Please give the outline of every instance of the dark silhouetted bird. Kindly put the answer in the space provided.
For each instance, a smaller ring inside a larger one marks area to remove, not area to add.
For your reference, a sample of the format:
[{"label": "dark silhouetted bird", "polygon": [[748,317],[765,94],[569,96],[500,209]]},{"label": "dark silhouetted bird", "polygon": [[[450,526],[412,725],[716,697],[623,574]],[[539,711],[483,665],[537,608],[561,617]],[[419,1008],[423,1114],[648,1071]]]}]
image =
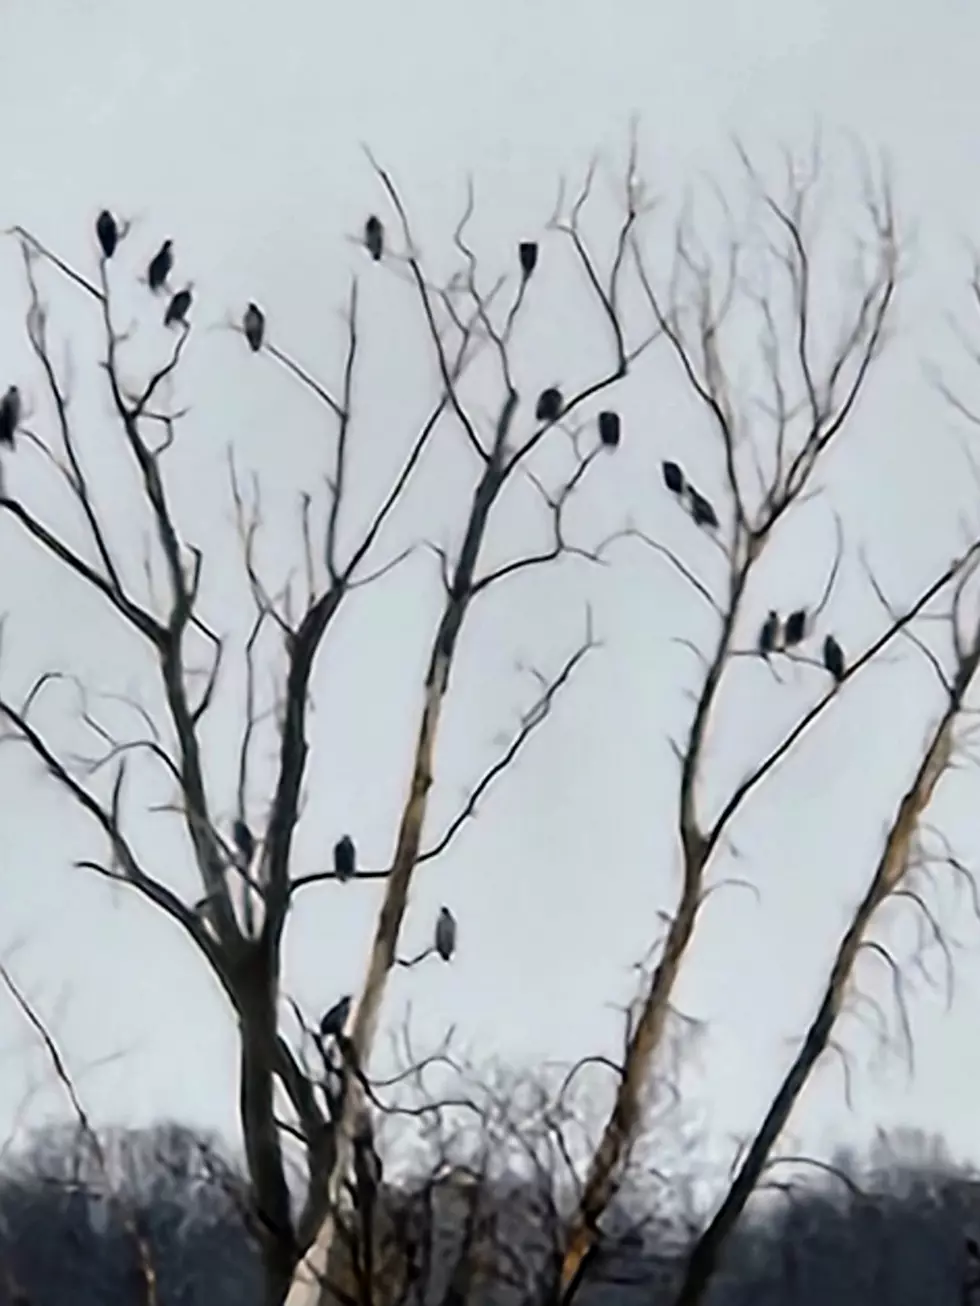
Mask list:
[{"label": "dark silhouetted bird", "polygon": [[452,957],[455,950],[457,929],[455,918],[447,907],[443,905],[437,919],[435,934],[435,948],[442,960],[448,962]]},{"label": "dark silhouetted bird", "polygon": [[118,231],[116,222],[110,211],[104,209],[98,216],[96,223],[96,232],[98,241],[104,257],[108,260],[113,256],[118,243]]},{"label": "dark silhouetted bird", "polygon": [[13,449],[15,444],[15,437],[21,415],[21,401],[19,389],[16,385],[11,385],[7,390],[0,401],[0,445]]},{"label": "dark silhouetted bird", "polygon": [[608,410],[598,413],[598,428],[600,441],[607,448],[614,449],[619,446],[621,434],[621,423],[619,414],[614,411]]},{"label": "dark silhouetted bird", "polygon": [[667,460],[662,462],[662,476],[665,485],[670,492],[678,496],[684,493],[685,486],[685,480],[683,472],[679,465],[672,461]]},{"label": "dark silhouetted bird", "polygon": [[838,684],[845,676],[845,659],[843,651],[840,645],[833,635],[828,634],[824,641],[823,652],[823,659],[825,667]]},{"label": "dark silhouetted bird", "polygon": [[364,231],[364,241],[370,255],[375,262],[380,261],[383,255],[384,239],[384,230],[380,219],[372,214],[366,221]]},{"label": "dark silhouetted bird", "polygon": [[255,848],[255,840],[246,822],[241,819],[236,819],[233,826],[233,838],[240,857],[241,864],[247,869],[251,863]]},{"label": "dark silhouetted bird", "polygon": [[345,834],[334,846],[333,855],[334,870],[338,879],[343,882],[348,881],[356,872],[356,851],[354,843],[351,837]]},{"label": "dark silhouetted bird", "polygon": [[321,1038],[325,1039],[342,1034],[350,1012],[352,1001],[352,995],[345,995],[334,1004],[323,1016],[320,1022],[319,1030]]},{"label": "dark silhouetted bird", "polygon": [[770,610],[767,617],[760,630],[758,642],[759,653],[767,657],[775,648],[779,633],[779,616],[775,610]]},{"label": "dark silhouetted bird", "polygon": [[719,526],[719,520],[711,502],[692,486],[688,486],[689,491],[691,514],[696,525],[714,529]]},{"label": "dark silhouetted bird", "polygon": [[243,330],[250,348],[253,352],[257,352],[261,349],[264,337],[265,325],[265,316],[254,302],[250,302],[243,317]]},{"label": "dark silhouetted bird", "polygon": [[536,419],[543,422],[555,422],[560,415],[563,405],[563,397],[559,388],[552,386],[542,391],[538,398],[535,411]]},{"label": "dark silhouetted bird", "polygon": [[170,274],[173,264],[173,243],[172,239],[166,239],[148,265],[147,278],[149,288],[155,293],[164,286]]},{"label": "dark silhouetted bird", "polygon": [[805,609],[798,609],[790,613],[786,620],[784,636],[786,646],[791,647],[799,644],[803,639],[806,633],[807,614]]},{"label": "dark silhouetted bird", "polygon": [[190,308],[192,300],[192,292],[188,286],[173,295],[167,308],[164,318],[164,325],[169,327],[178,324],[186,327],[186,315]]},{"label": "dark silhouetted bird", "polygon": [[533,273],[538,261],[538,243],[533,241],[522,241],[519,245],[519,259],[523,277],[526,281]]}]

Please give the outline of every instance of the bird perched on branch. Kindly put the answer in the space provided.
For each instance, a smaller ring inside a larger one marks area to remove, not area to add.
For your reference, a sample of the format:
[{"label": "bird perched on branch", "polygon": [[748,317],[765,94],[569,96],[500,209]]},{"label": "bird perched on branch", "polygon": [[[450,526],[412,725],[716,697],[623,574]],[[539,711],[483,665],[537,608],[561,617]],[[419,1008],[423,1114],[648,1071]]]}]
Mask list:
[{"label": "bird perched on branch", "polygon": [[766,658],[775,648],[779,633],[779,614],[774,610],[770,610],[767,617],[760,630],[758,641],[758,650]]},{"label": "bird perched on branch", "polygon": [[364,239],[365,245],[372,259],[376,262],[382,259],[384,244],[384,229],[380,219],[372,214],[366,221],[364,231]]},{"label": "bird perched on branch", "polygon": [[20,422],[22,406],[19,388],[15,385],[11,385],[4,394],[0,404],[0,445],[11,449],[15,448],[15,440],[16,432]]},{"label": "bird perched on branch", "polygon": [[337,879],[344,882],[352,878],[356,871],[356,852],[355,845],[351,837],[346,834],[334,845],[333,856],[334,869]]},{"label": "bird perched on branch", "polygon": [[611,410],[605,410],[598,413],[598,427],[600,442],[607,448],[614,449],[619,446],[621,435],[621,421],[618,413]]},{"label": "bird perched on branch", "polygon": [[117,246],[119,235],[116,222],[111,212],[104,209],[99,214],[96,223],[96,235],[105,260],[111,259]]},{"label": "bird perched on branch", "polygon": [[192,289],[188,286],[175,293],[171,299],[164,317],[164,325],[168,327],[176,325],[186,326],[186,315],[190,308],[192,300]]},{"label": "bird perched on branch", "polygon": [[845,675],[846,665],[843,651],[839,643],[832,634],[828,634],[825,639],[823,649],[823,659],[825,667],[839,685]]},{"label": "bird perched on branch", "polygon": [[243,318],[243,330],[250,349],[254,352],[258,352],[262,346],[265,328],[265,317],[261,310],[254,302],[249,302]]},{"label": "bird perched on branch", "polygon": [[528,280],[533,273],[537,264],[538,256],[538,243],[533,241],[521,241],[518,250],[523,280]]},{"label": "bird perched on branch", "polygon": [[807,613],[805,609],[797,609],[790,613],[785,622],[784,636],[786,647],[797,646],[805,637],[806,631]]},{"label": "bird perched on branch", "polygon": [[320,1037],[325,1040],[331,1037],[336,1037],[342,1034],[351,1010],[352,1000],[352,995],[345,995],[334,1004],[321,1018],[319,1029]]},{"label": "bird perched on branch", "polygon": [[679,496],[683,494],[685,489],[685,478],[682,469],[676,462],[665,460],[662,464],[662,478],[667,489],[673,494]]},{"label": "bird perched on branch", "polygon": [[448,907],[443,906],[438,916],[435,931],[435,948],[442,960],[448,962],[454,954],[456,943],[457,927],[455,919]]},{"label": "bird perched on branch", "polygon": [[172,239],[166,239],[150,262],[147,269],[147,281],[151,291],[156,294],[165,284],[173,267],[173,243]]},{"label": "bird perched on branch", "polygon": [[551,386],[542,391],[538,398],[535,411],[536,420],[544,422],[555,422],[560,415],[563,405],[563,397],[559,387]]},{"label": "bird perched on branch", "polygon": [[719,527],[719,520],[713,506],[709,500],[693,487],[689,485],[688,490],[692,517],[696,525],[713,529]]},{"label": "bird perched on branch", "polygon": [[233,837],[236,848],[239,854],[240,864],[246,870],[251,864],[255,849],[255,840],[246,822],[240,818],[233,823]]}]

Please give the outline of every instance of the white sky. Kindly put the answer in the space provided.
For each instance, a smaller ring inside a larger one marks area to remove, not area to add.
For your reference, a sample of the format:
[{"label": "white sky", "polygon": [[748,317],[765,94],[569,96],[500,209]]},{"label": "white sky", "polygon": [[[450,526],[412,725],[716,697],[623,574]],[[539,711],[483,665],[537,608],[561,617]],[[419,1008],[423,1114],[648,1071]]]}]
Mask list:
[{"label": "white sky", "polygon": [[[289,504],[301,484],[316,486],[325,427],[309,397],[232,335],[204,330],[254,297],[266,306],[275,340],[332,383],[339,375],[340,308],[351,268],[361,274],[365,347],[358,505],[364,510],[434,393],[434,376],[407,293],[344,240],[383,199],[358,146],[365,141],[400,183],[421,246],[442,268],[471,170],[479,204],[478,237],[491,274],[508,265],[516,239],[541,230],[562,172],[577,176],[595,148],[621,161],[631,113],[640,114],[644,169],[652,189],[672,200],[708,172],[732,179],[732,132],[773,163],[780,143],[805,148],[820,123],[836,181],[823,202],[825,240],[838,268],[861,215],[844,130],[889,153],[913,251],[893,343],[828,479],[848,524],[850,569],[832,613],[845,647],[861,647],[880,620],[857,576],[856,549],[864,543],[895,600],[905,598],[958,547],[956,513],[974,511],[954,420],[921,378],[920,360],[960,359],[943,314],[968,310],[965,236],[975,231],[978,14],[973,7],[721,0],[664,7],[628,0],[500,0],[492,6],[384,2],[346,9],[299,0],[249,7],[226,0],[171,0],[165,24],[124,0],[8,0],[4,18],[11,49],[0,93],[5,133],[0,225],[21,222],[79,266],[94,267],[90,222],[103,203],[138,219],[123,257],[135,269],[170,234],[196,293],[194,336],[178,397],[192,406],[177,459],[181,522],[201,544],[227,545],[227,508],[219,502],[227,441],[267,479],[275,556],[285,562]],[[418,876],[405,948],[424,942],[439,903],[450,902],[461,924],[458,963],[395,976],[387,1014],[397,1021],[411,999],[419,1036],[434,1038],[454,1020],[476,1056],[533,1062],[613,1048],[619,1002],[676,891],[675,772],[665,737],[685,728],[692,660],[672,639],[706,637],[710,628],[696,599],[649,556],[623,550],[608,575],[570,571],[516,583],[475,616],[462,649],[442,749],[433,834],[526,700],[518,659],[553,668],[578,635],[589,596],[606,646],[446,860]],[[736,827],[742,874],[761,894],[721,893],[704,916],[678,998],[682,1010],[708,1023],[690,1079],[690,1104],[718,1141],[754,1126],[812,1012],[832,948],[864,886],[934,704],[928,675],[904,657],[861,678]],[[137,900],[71,870],[71,859],[99,849],[88,829],[23,752],[0,754],[4,792],[0,864],[5,890],[0,942],[15,973],[53,1024],[96,1117],[134,1123],[165,1115],[235,1129],[234,1029],[214,986],[177,931]],[[431,569],[418,564],[353,602],[320,662],[309,810],[296,845],[301,871],[350,828],[369,864],[383,863],[392,848],[437,592]],[[838,1071],[827,1061],[792,1122],[793,1137],[817,1148],[897,1120],[945,1132],[953,1149],[980,1158],[973,1090],[980,1069],[978,939],[963,902],[943,893],[944,919],[963,944],[952,1010],[918,982],[912,1004],[917,1055],[915,1079],[876,1057],[870,1032],[851,1021],[844,1036],[858,1069],[849,1111]],[[716,443],[659,352],[621,390],[625,448],[589,479],[581,528],[596,536],[631,513],[705,569],[713,556],[659,493],[656,464],[675,453],[710,493],[720,485]],[[5,691],[25,687],[31,667],[74,668],[109,688],[148,691],[150,677],[100,606],[24,548],[4,523]],[[289,985],[316,1007],[358,983],[377,898],[373,888],[311,890],[289,932]],[[87,459],[117,522],[139,528],[118,443],[90,364],[100,346],[88,304],[50,278],[55,336],[71,335]],[[594,374],[596,333],[546,255],[519,365],[528,395],[559,376],[581,384]],[[745,666],[719,719],[713,761],[718,784],[736,775],[818,685],[802,676],[780,696],[758,666]],[[752,595],[751,615],[811,597],[821,587],[833,539],[826,512],[817,508],[774,549],[769,592]],[[448,430],[399,529],[457,542],[467,466]],[[12,241],[2,257],[1,357],[39,400],[24,344],[20,258]],[[27,1062],[18,1014],[0,1006],[0,1122],[11,1122],[40,1061]],[[136,814],[132,826],[159,872],[192,894],[189,866],[164,817]],[[942,799],[962,856],[976,853],[974,779],[966,775]],[[231,703],[210,735],[220,804],[229,805]],[[238,579],[227,551],[209,580],[208,599],[226,614]],[[137,355],[152,358],[162,339],[151,322]],[[957,364],[957,382],[980,397],[980,380]],[[38,501],[61,524],[64,512],[52,496]],[[612,238],[609,209],[594,229]]]}]

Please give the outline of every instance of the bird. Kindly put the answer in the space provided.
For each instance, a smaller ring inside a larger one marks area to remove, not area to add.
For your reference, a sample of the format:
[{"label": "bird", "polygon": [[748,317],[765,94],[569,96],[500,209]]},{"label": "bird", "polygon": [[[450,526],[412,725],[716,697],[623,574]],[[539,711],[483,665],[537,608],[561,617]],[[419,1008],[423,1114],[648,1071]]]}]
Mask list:
[{"label": "bird", "polygon": [[355,845],[351,837],[346,834],[334,845],[333,856],[334,869],[337,879],[343,882],[349,880],[356,872],[356,852]]},{"label": "bird", "polygon": [[21,401],[19,389],[16,385],[11,385],[4,394],[0,404],[0,445],[13,449],[15,444],[15,435],[20,421],[21,411]]},{"label": "bird", "polygon": [[110,211],[104,209],[99,214],[96,223],[96,232],[98,241],[105,259],[110,259],[113,255],[117,246],[119,234],[116,222]]},{"label": "bird", "polygon": [[446,962],[450,961],[455,950],[457,928],[455,919],[449,908],[443,905],[437,919],[435,934],[435,948],[442,960]]},{"label": "bird", "polygon": [[165,285],[173,265],[173,243],[172,239],[166,239],[148,265],[147,274],[148,285],[152,292],[156,293]]},{"label": "bird", "polygon": [[841,646],[832,634],[828,634],[825,639],[823,647],[823,656],[824,666],[838,684],[843,680],[845,673],[845,657]]},{"label": "bird", "polygon": [[598,418],[598,426],[600,442],[606,447],[612,449],[617,448],[620,442],[621,424],[619,415],[616,411],[607,410],[599,413]]},{"label": "bird", "polygon": [[665,486],[672,493],[676,495],[683,494],[685,487],[685,480],[683,472],[678,464],[666,459],[662,464],[662,475]]},{"label": "bird", "polygon": [[255,840],[247,824],[242,818],[235,820],[233,827],[233,839],[243,865],[246,869],[251,863],[255,848]]},{"label": "bird", "polygon": [[254,352],[258,352],[262,346],[265,328],[265,316],[259,307],[253,302],[249,302],[243,318],[243,330],[250,348]]},{"label": "bird", "polygon": [[352,995],[348,994],[339,999],[321,1018],[319,1029],[321,1039],[325,1039],[342,1034],[350,1012],[352,1001]]},{"label": "bird", "polygon": [[711,528],[718,528],[719,520],[712,504],[692,486],[688,485],[690,500],[691,514],[696,525]]},{"label": "bird", "polygon": [[169,327],[178,324],[186,327],[186,315],[190,308],[192,300],[192,293],[190,287],[186,287],[173,294],[164,317],[164,325]]},{"label": "bird", "polygon": [[364,231],[364,241],[370,255],[374,261],[378,262],[382,258],[384,242],[384,231],[383,226],[379,218],[372,214],[366,221]]},{"label": "bird", "polygon": [[764,657],[768,657],[775,647],[779,632],[779,616],[775,610],[770,610],[766,620],[763,624],[759,633],[758,646],[759,651]]},{"label": "bird", "polygon": [[536,419],[543,422],[555,422],[560,415],[563,405],[563,397],[559,388],[552,386],[542,391],[538,398],[535,411]]},{"label": "bird", "polygon": [[806,609],[798,609],[790,613],[785,622],[784,633],[785,643],[787,647],[798,645],[805,637],[807,614]]},{"label": "bird", "polygon": [[537,264],[538,256],[538,243],[533,241],[522,241],[519,245],[518,254],[523,278],[526,282],[533,273]]}]

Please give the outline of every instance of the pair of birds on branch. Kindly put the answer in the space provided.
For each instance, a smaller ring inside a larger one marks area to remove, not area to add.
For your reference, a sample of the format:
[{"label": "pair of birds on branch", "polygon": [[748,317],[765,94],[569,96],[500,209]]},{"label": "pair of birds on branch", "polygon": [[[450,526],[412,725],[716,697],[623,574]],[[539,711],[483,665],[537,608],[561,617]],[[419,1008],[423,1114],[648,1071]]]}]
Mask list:
[{"label": "pair of birds on branch", "polygon": [[[166,239],[150,261],[146,271],[146,281],[152,293],[156,294],[166,287],[174,263],[173,240]],[[112,258],[117,249],[121,234],[116,219],[107,208],[100,212],[96,221],[96,235],[103,257],[107,261]],[[186,319],[192,303],[192,291],[189,285],[172,294],[164,315],[164,325],[170,327],[178,325],[187,327]]]},{"label": "pair of birds on branch", "polygon": [[[336,843],[333,850],[333,864],[335,877],[341,882],[347,882],[356,874],[357,868],[356,848],[353,840],[349,834],[344,834]],[[455,949],[457,929],[455,919],[449,909],[443,906],[437,919],[434,940],[435,949],[444,961],[449,961]]]},{"label": "pair of birds on branch", "polygon": [[689,513],[697,526],[709,529],[718,529],[719,519],[712,503],[691,484],[679,464],[670,460],[664,460],[661,465],[662,479],[668,491],[681,501],[686,500]]},{"label": "pair of birds on branch", "polygon": [[[770,610],[759,632],[758,649],[761,655],[767,658],[773,651],[782,651],[796,647],[803,641],[807,633],[808,613],[802,607],[791,612],[783,622],[776,610]],[[842,647],[831,633],[825,637],[822,651],[824,667],[838,684],[844,679],[846,672],[846,660]]]},{"label": "pair of birds on branch", "polygon": [[[549,386],[539,394],[535,408],[535,418],[540,422],[551,424],[558,420],[565,406],[564,395],[558,386]],[[615,410],[602,410],[597,416],[598,435],[601,443],[605,448],[614,449],[619,447],[621,440],[621,417]]]},{"label": "pair of birds on branch", "polygon": [[[265,315],[261,309],[254,301],[249,301],[242,319],[242,330],[251,351],[255,353],[260,351],[264,342],[266,323]],[[365,223],[363,236],[365,246],[374,262],[380,261],[384,252],[384,229],[380,219],[375,215],[371,215]]]},{"label": "pair of birds on branch", "polygon": [[[373,213],[366,220],[363,232],[363,240],[368,253],[375,262],[379,262],[383,257],[385,244],[385,234],[382,221]],[[522,275],[522,279],[525,283],[534,272],[538,261],[538,242],[525,240],[518,244],[518,257]]]},{"label": "pair of birds on branch", "polygon": [[[351,837],[346,833],[336,843],[333,850],[333,867],[336,878],[342,882],[346,882],[356,874],[356,847]],[[232,831],[239,866],[245,871],[250,867],[255,853],[256,841],[247,823],[243,819],[239,818],[234,821]]]},{"label": "pair of birds on branch", "polygon": [[[450,962],[455,951],[457,936],[457,926],[454,916],[447,906],[443,906],[437,918],[434,936],[434,949],[444,962]],[[353,999],[350,993],[340,998],[321,1018],[319,1029],[321,1039],[338,1038],[343,1034],[350,1014]]]}]

